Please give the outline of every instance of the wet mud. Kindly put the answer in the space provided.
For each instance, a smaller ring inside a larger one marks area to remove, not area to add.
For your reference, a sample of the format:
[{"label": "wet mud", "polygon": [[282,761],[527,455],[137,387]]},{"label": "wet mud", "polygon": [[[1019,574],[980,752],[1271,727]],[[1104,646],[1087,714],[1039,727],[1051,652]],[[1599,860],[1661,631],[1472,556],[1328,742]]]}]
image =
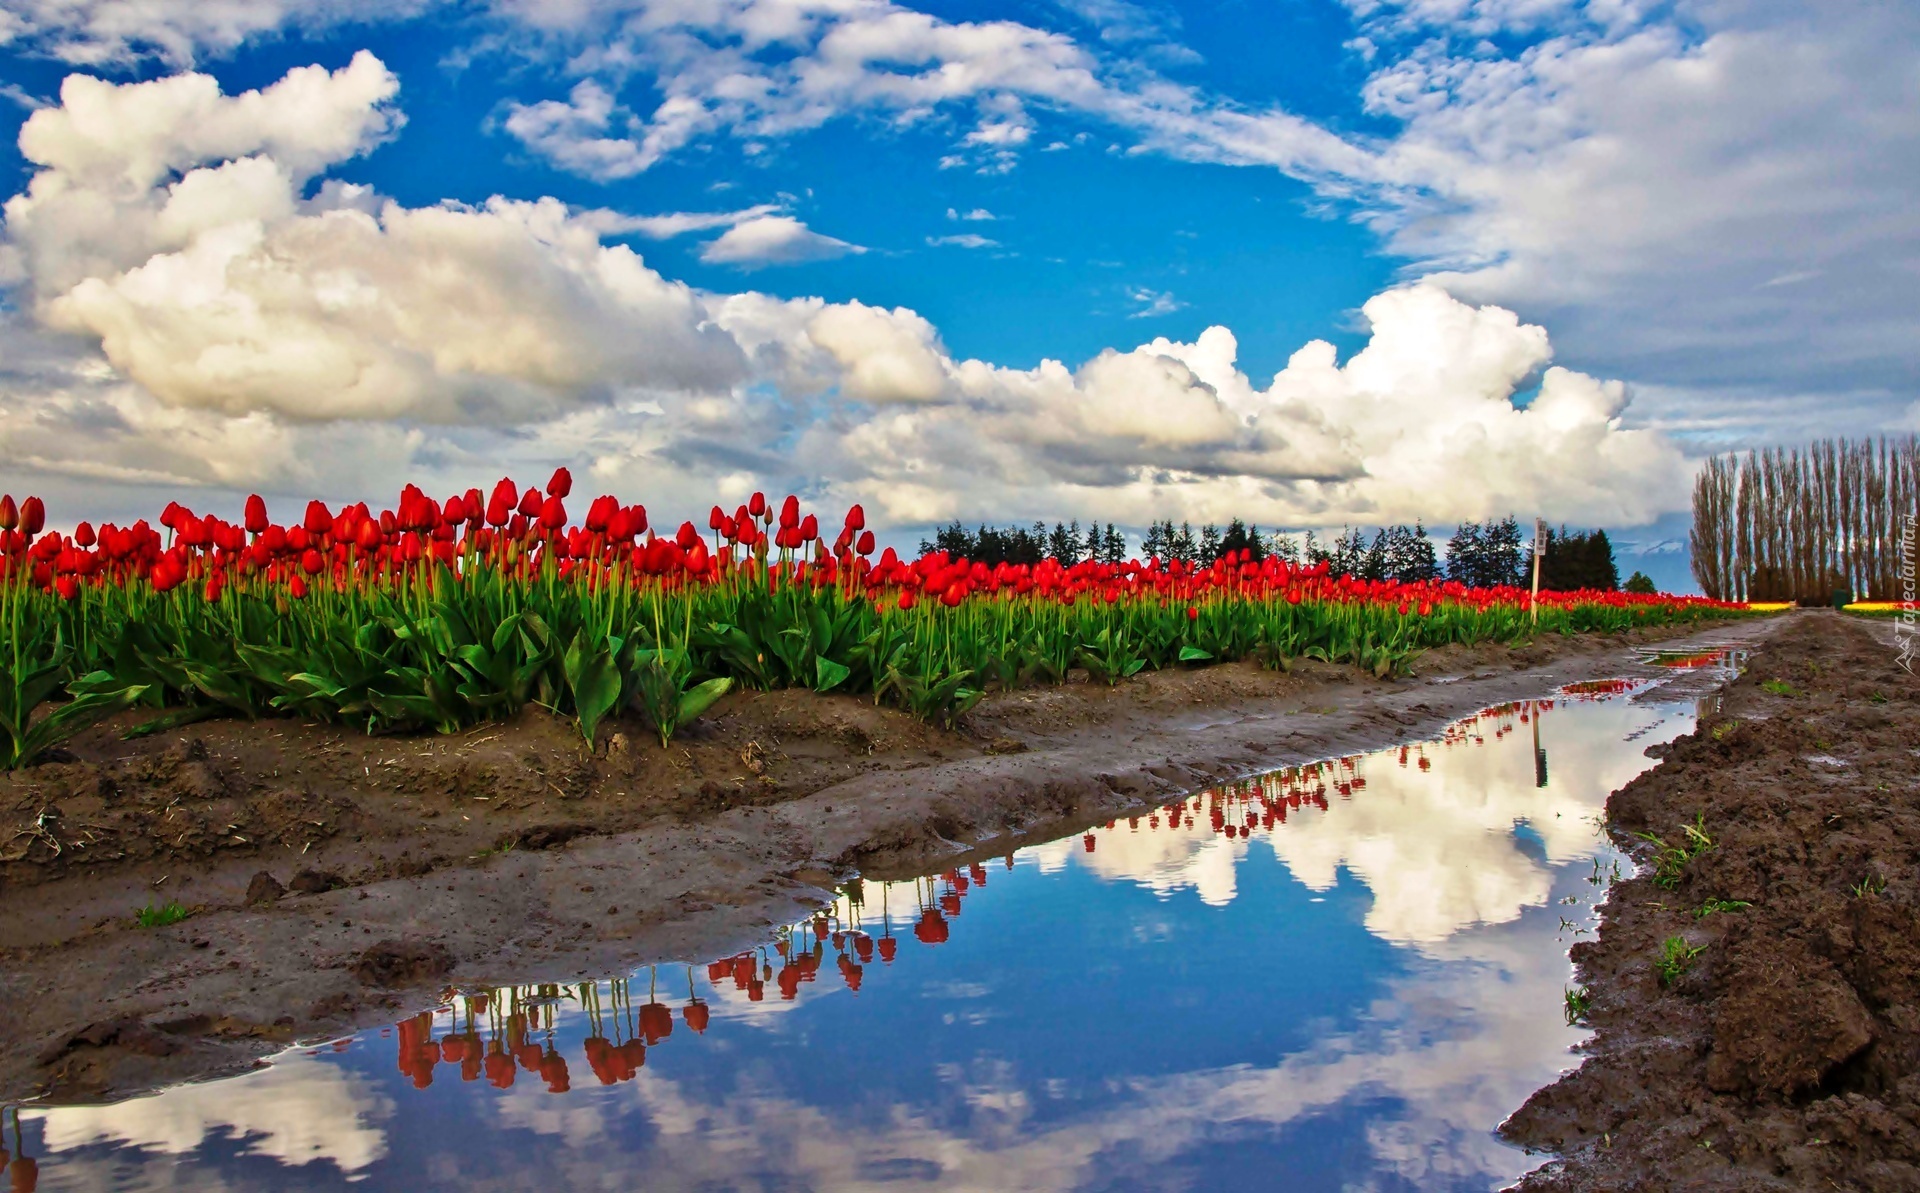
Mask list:
[{"label": "wet mud", "polygon": [[[614,725],[592,752],[563,724],[535,716],[460,737],[374,738],[300,722],[216,722],[129,743],[109,724],[74,742],[70,755],[0,780],[0,888],[6,924],[0,947],[0,1099],[113,1100],[166,1083],[238,1071],[294,1041],[320,1039],[424,1005],[443,986],[624,973],[640,963],[744,948],[820,903],[831,885],[855,873],[897,878],[1061,835],[1227,778],[1418,738],[1475,709],[1597,676],[1647,672],[1636,660],[1650,641],[1705,647],[1774,633],[1779,619],[1680,633],[1544,638],[1528,647],[1453,649],[1425,655],[1412,678],[1378,681],[1350,669],[1308,664],[1286,674],[1237,665],[1147,676],[1112,689],[1084,683],[992,695],[951,731],[854,699],[791,692],[736,694],[664,751],[636,725]],[[135,913],[175,901],[188,915],[177,923],[138,928]]]},{"label": "wet mud", "polygon": [[1586,1020],[1596,1032],[1581,1068],[1533,1096],[1502,1130],[1515,1143],[1561,1154],[1518,1186],[1524,1190],[1920,1190],[1920,682],[1899,667],[1888,628],[1829,613],[1802,613],[1783,619],[1693,733],[1666,746],[1660,765],[1627,784],[1608,801],[1610,829],[1641,863],[1639,875],[1612,887],[1598,939],[1573,947],[1578,980],[1592,995]]}]

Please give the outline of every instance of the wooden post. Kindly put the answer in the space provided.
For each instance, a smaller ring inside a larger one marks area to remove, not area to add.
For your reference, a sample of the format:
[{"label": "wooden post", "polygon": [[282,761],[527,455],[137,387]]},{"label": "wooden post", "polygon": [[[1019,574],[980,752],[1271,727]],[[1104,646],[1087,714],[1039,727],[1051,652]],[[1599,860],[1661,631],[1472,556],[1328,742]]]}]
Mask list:
[{"label": "wooden post", "polygon": [[1538,609],[1537,602],[1540,584],[1540,576],[1543,551],[1544,521],[1537,517],[1534,530],[1532,579],[1530,603],[1533,623],[1537,626],[1538,618]]}]

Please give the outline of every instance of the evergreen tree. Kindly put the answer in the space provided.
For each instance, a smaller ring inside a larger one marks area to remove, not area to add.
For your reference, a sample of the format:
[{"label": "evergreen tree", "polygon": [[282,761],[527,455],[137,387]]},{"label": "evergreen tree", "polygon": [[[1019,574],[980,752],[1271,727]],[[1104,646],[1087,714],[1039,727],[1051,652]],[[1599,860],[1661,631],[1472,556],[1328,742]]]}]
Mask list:
[{"label": "evergreen tree", "polygon": [[1221,536],[1218,527],[1210,523],[1203,527],[1197,553],[1197,562],[1209,567],[1219,556],[1221,549]]},{"label": "evergreen tree", "polygon": [[1048,536],[1046,554],[1064,563],[1070,562],[1076,548],[1077,533],[1070,538],[1068,529],[1064,524],[1056,522],[1051,534]]},{"label": "evergreen tree", "polygon": [[1447,576],[1449,580],[1470,586],[1479,586],[1484,572],[1483,559],[1484,555],[1482,529],[1478,523],[1469,521],[1458,525],[1447,547]]},{"label": "evergreen tree", "polygon": [[1438,578],[1439,573],[1433,541],[1427,536],[1423,523],[1417,522],[1411,530],[1401,526],[1403,537],[1394,561],[1394,577],[1404,583],[1428,582]]},{"label": "evergreen tree", "polygon": [[1397,545],[1394,534],[1398,527],[1378,529],[1355,573],[1358,577],[1370,581],[1381,581],[1391,574],[1393,550]]},{"label": "evergreen tree", "polygon": [[1523,585],[1528,583],[1527,566],[1529,559],[1524,550],[1521,532],[1515,516],[1509,515],[1486,530],[1483,543],[1486,585]]},{"label": "evergreen tree", "polygon": [[1319,544],[1313,531],[1309,530],[1305,532],[1302,559],[1307,566],[1312,567],[1322,564],[1332,565],[1332,558],[1328,551]]},{"label": "evergreen tree", "polygon": [[1289,534],[1276,530],[1268,546],[1268,552],[1290,565],[1299,565],[1304,558],[1300,543]]},{"label": "evergreen tree", "polygon": [[1651,595],[1657,593],[1657,588],[1653,581],[1641,571],[1635,570],[1624,585],[1625,592],[1643,595]]},{"label": "evergreen tree", "polygon": [[1078,562],[1084,558],[1084,543],[1077,519],[1070,522],[1068,531],[1069,545],[1068,550],[1056,556],[1063,565],[1070,565]]},{"label": "evergreen tree", "polygon": [[1337,538],[1329,554],[1330,569],[1333,574],[1358,576],[1365,570],[1367,555],[1367,543],[1359,528],[1344,528],[1341,536]]},{"label": "evergreen tree", "polygon": [[1123,563],[1126,558],[1126,540],[1115,524],[1108,522],[1101,546],[1101,560],[1106,563],[1113,564]]},{"label": "evergreen tree", "polygon": [[1100,524],[1097,520],[1090,523],[1085,541],[1080,554],[1082,560],[1096,561],[1100,560],[1103,536]]},{"label": "evergreen tree", "polygon": [[1225,531],[1221,534],[1218,549],[1218,553],[1249,551],[1251,560],[1258,561],[1265,558],[1266,551],[1257,526],[1250,529],[1237,518],[1233,518],[1229,523]]},{"label": "evergreen tree", "polygon": [[1589,587],[1604,591],[1616,591],[1620,585],[1617,565],[1611,545],[1604,529],[1595,529],[1589,543]]}]

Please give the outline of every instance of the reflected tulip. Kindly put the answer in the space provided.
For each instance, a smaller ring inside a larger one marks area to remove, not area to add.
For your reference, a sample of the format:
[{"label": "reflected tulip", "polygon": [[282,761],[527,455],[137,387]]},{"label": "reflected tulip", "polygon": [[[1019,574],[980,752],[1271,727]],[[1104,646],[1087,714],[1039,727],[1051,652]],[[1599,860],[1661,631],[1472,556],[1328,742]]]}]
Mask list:
[{"label": "reflected tulip", "polygon": [[696,1000],[683,1008],[683,1017],[689,1028],[698,1034],[703,1034],[707,1028],[710,1020],[710,1009],[708,1005]]},{"label": "reflected tulip", "polygon": [[884,963],[891,964],[896,958],[898,946],[898,940],[889,936],[880,939],[877,944],[878,953]]},{"label": "reflected tulip", "polygon": [[639,1009],[639,1025],[648,1045],[653,1045],[670,1036],[673,1029],[673,1010],[665,1004],[650,1001]]}]

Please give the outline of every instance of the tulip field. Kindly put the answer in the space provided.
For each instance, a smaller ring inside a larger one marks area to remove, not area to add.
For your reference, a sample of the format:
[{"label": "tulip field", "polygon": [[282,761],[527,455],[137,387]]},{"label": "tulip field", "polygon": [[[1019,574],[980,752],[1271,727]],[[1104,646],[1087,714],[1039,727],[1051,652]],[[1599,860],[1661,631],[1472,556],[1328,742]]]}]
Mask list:
[{"label": "tulip field", "polygon": [[1592,592],[1542,592],[1536,609],[1525,589],[1363,581],[1235,552],[1204,568],[1157,560],[987,566],[935,552],[910,560],[880,551],[857,504],[830,533],[790,495],[776,508],[758,494],[730,513],[715,506],[706,523],[657,534],[644,507],[598,496],[577,525],[566,510],[572,478],[561,468],[544,487],[501,483],[437,501],[408,484],[391,511],[310,502],[298,520],[280,524],[255,495],[237,524],[170,504],[156,521],[48,531],[42,501],[0,499],[0,716],[7,734],[0,761],[18,768],[97,720],[131,708],[151,710],[127,732],[139,735],[210,717],[296,716],[361,726],[368,732],[458,731],[538,705],[573,721],[590,744],[607,718],[631,711],[664,742],[734,687],[856,693],[947,724],[991,689],[1064,682],[1075,669],[1110,685],[1145,671],[1251,658],[1281,669],[1304,657],[1394,674],[1426,648],[1743,615],[1745,606],[1693,598]]}]

